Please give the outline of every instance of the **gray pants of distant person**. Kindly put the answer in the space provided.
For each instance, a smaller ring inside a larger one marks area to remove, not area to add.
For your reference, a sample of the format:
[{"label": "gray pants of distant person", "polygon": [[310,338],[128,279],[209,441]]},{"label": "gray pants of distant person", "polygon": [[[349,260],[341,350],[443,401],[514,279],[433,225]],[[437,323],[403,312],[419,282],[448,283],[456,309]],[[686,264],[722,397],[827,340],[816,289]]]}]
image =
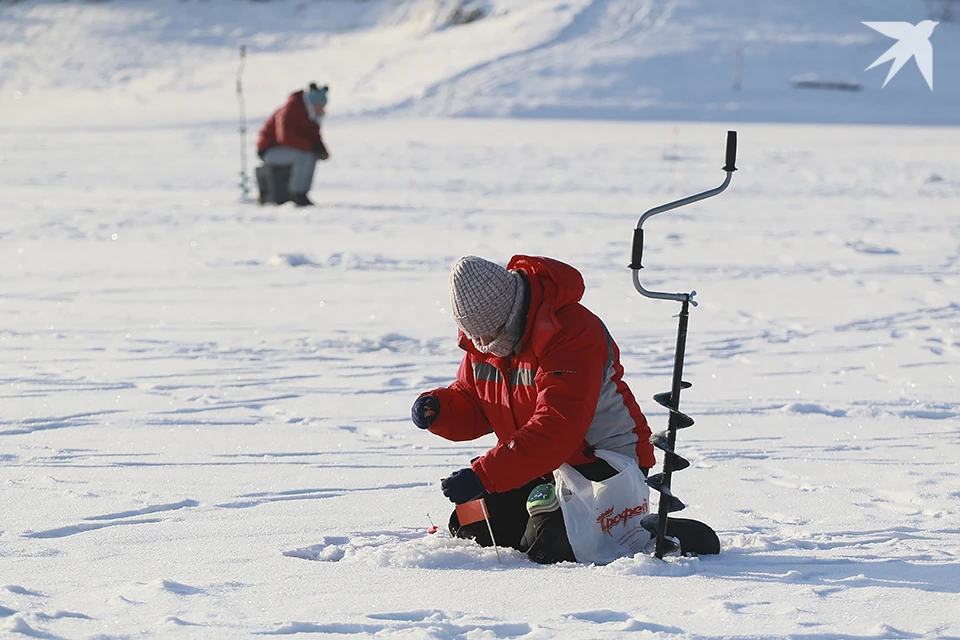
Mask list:
[{"label": "gray pants of distant person", "polygon": [[263,160],[266,165],[291,165],[291,172],[288,188],[291,194],[305,194],[311,189],[317,158],[313,152],[282,146],[276,146],[267,150],[263,156]]}]

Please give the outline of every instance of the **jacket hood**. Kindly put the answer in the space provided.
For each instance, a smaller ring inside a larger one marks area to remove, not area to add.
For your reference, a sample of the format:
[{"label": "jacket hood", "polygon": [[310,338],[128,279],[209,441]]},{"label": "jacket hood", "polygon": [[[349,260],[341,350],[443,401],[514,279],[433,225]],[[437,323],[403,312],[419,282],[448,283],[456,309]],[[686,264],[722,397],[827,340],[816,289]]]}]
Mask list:
[{"label": "jacket hood", "polygon": [[[532,289],[535,281],[539,284],[542,290],[541,303],[548,303],[553,310],[557,310],[567,305],[579,302],[585,291],[583,278],[579,271],[571,266],[558,260],[546,257],[534,257],[522,255],[514,255],[507,266],[508,270],[522,271],[529,278]],[[531,311],[536,308],[531,303]]]}]

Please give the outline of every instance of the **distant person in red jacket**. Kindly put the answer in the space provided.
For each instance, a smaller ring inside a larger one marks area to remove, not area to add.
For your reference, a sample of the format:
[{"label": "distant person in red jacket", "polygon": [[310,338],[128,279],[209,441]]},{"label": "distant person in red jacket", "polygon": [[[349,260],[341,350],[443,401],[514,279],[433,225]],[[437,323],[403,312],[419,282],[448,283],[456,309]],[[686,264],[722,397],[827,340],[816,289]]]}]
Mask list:
[{"label": "distant person in red jacket", "polygon": [[291,165],[291,174],[288,188],[292,199],[298,206],[312,206],[313,202],[308,197],[317,160],[326,160],[330,157],[321,137],[320,126],[327,102],[328,87],[311,83],[307,90],[298,91],[290,95],[286,103],[271,115],[259,131],[257,146],[258,155],[268,165]]},{"label": "distant person in red jacket", "polygon": [[[551,258],[516,255],[505,267],[475,256],[464,257],[454,265],[449,278],[451,313],[459,328],[459,344],[465,353],[453,384],[424,393],[413,403],[412,419],[416,426],[452,441],[468,441],[493,432],[499,441],[493,448],[441,482],[442,491],[453,503],[462,504],[484,495],[497,544],[517,548],[539,563],[574,561],[552,483],[552,472],[566,462],[590,479],[599,482],[617,474],[608,463],[593,454],[598,449],[614,451],[636,460],[644,475],[655,462],[646,419],[624,379],[617,345],[601,320],[579,303],[585,289],[582,275],[572,266]],[[449,523],[452,535],[474,539],[485,547],[493,543],[483,521],[461,527],[455,510]]]}]

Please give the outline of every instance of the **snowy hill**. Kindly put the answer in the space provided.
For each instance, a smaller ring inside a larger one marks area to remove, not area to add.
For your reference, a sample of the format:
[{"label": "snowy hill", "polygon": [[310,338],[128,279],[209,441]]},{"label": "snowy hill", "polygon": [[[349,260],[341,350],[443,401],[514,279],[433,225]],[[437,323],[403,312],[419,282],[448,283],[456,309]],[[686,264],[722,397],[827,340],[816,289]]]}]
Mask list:
[{"label": "snowy hill", "polygon": [[[331,116],[366,114],[543,117],[733,121],[958,124],[960,116],[960,25],[943,22],[933,33],[935,90],[930,92],[912,60],[885,89],[881,89],[888,65],[865,72],[865,68],[895,42],[864,26],[861,21],[919,21],[930,17],[931,2],[920,0],[821,0],[800,2],[743,0],[489,0],[481,4],[488,16],[467,25],[445,26],[452,0],[273,0],[267,3],[242,0],[171,1],[119,0],[100,2],[26,0],[0,6],[0,126],[48,122],[81,124],[230,122],[236,118],[235,82],[240,44],[249,48],[243,83],[251,119],[263,119],[288,92],[314,79],[332,86]],[[803,77],[859,85],[862,91],[831,91],[795,88],[790,82]]]}]

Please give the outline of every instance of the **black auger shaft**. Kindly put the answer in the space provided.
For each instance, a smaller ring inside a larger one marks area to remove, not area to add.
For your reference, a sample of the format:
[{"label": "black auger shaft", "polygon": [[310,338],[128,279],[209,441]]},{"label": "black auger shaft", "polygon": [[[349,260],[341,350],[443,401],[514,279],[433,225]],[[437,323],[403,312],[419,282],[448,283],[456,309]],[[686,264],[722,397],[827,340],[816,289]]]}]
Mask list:
[{"label": "black auger shaft", "polygon": [[[681,388],[688,387],[690,383],[683,385],[682,374],[685,352],[685,347],[689,315],[689,298],[685,298],[682,303],[678,327],[672,385],[667,407],[671,409],[666,434],[667,438],[660,489],[661,495],[673,497],[670,488],[676,460],[681,458],[675,454],[677,430],[690,424],[684,424],[684,414],[679,413],[679,405]],[[666,535],[666,529],[668,513],[684,506],[674,498],[674,500],[664,499],[659,500],[657,519],[655,557],[660,558],[669,551]],[[692,420],[687,419],[691,425]]]}]

